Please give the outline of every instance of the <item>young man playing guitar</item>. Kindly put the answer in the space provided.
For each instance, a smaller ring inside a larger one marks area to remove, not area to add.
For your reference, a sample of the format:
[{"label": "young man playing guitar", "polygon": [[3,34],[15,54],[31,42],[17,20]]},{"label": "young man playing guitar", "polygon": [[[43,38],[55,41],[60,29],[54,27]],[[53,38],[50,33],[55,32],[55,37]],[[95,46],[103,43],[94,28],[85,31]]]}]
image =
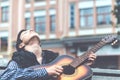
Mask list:
[{"label": "young man playing guitar", "polygon": [[[30,30],[21,30],[18,35],[17,37],[16,48],[17,51],[13,53],[12,59],[11,60],[8,64],[7,67],[2,75],[0,75],[0,80],[48,80],[50,79],[48,78],[53,78],[53,76],[60,76],[63,72],[66,69],[60,65],[55,65],[57,64],[47,67],[40,67],[36,65],[43,65],[49,62],[50,62],[58,56],[56,53],[50,51],[44,50],[44,52],[41,48],[40,42],[41,43],[38,33],[34,32],[36,31]],[[94,61],[96,59],[96,55],[92,52],[91,51],[89,57],[88,55],[87,65],[91,65]],[[49,55],[47,58],[46,55]],[[37,66],[37,68],[35,67],[32,66]],[[54,80],[55,79],[51,79],[49,80]]]}]

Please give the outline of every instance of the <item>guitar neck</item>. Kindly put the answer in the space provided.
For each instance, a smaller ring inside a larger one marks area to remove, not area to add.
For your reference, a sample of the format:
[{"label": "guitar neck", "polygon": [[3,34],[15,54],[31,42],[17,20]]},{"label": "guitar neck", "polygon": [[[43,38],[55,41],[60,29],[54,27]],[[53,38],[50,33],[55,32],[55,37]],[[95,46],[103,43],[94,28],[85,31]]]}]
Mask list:
[{"label": "guitar neck", "polygon": [[[80,56],[80,57],[76,58],[73,59],[73,61],[69,65],[70,65],[75,68],[77,67],[83,63],[87,60],[92,51],[94,53],[97,52],[100,48],[102,48],[103,46],[106,45],[107,43],[110,43],[113,42],[113,46],[118,40],[116,40],[116,36],[113,35],[110,35],[106,37],[103,39],[100,42],[95,45],[93,47]],[[35,66],[33,67],[34,68],[36,69],[36,68],[39,68],[39,65],[38,66]],[[45,65],[43,65],[41,67],[44,67]],[[47,64],[48,65],[51,63]],[[114,42],[113,41],[114,41]],[[57,60],[57,59],[56,59]],[[55,60],[54,60],[55,61]]]},{"label": "guitar neck", "polygon": [[70,65],[74,67],[75,68],[79,66],[81,64],[88,59],[88,57],[91,53],[91,52],[95,53],[96,52],[106,44],[107,43],[105,43],[102,41],[101,41],[95,45],[89,50],[87,51],[79,57],[78,58],[74,58],[74,59]]}]

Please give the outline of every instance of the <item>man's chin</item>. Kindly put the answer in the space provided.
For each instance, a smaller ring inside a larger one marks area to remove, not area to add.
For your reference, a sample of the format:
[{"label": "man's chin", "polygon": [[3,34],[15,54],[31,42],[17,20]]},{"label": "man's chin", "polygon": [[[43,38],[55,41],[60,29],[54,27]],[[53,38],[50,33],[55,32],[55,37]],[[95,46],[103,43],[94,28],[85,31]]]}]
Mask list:
[{"label": "man's chin", "polygon": [[38,35],[34,35],[30,37],[32,38],[29,39],[30,42],[31,39],[36,37],[40,42],[40,39]]}]

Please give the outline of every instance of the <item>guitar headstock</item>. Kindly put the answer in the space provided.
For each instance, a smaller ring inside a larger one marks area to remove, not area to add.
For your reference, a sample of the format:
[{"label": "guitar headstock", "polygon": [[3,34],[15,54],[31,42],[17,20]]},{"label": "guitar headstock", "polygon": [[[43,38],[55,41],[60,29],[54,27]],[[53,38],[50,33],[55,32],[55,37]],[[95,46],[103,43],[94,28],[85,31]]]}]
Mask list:
[{"label": "guitar headstock", "polygon": [[107,43],[105,44],[110,43],[112,44],[110,45],[113,45],[118,42],[117,37],[116,35],[110,35],[106,36],[106,37],[102,39],[102,42]]}]

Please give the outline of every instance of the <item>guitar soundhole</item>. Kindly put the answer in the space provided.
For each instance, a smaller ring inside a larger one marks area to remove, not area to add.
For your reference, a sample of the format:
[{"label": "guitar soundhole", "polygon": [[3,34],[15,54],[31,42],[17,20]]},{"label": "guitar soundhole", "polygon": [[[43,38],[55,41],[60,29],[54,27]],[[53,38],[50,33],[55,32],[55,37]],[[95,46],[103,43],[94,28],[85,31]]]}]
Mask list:
[{"label": "guitar soundhole", "polygon": [[74,73],[75,72],[75,68],[69,65],[64,65],[66,66],[62,66],[64,70],[63,71],[64,74],[70,75]]}]

